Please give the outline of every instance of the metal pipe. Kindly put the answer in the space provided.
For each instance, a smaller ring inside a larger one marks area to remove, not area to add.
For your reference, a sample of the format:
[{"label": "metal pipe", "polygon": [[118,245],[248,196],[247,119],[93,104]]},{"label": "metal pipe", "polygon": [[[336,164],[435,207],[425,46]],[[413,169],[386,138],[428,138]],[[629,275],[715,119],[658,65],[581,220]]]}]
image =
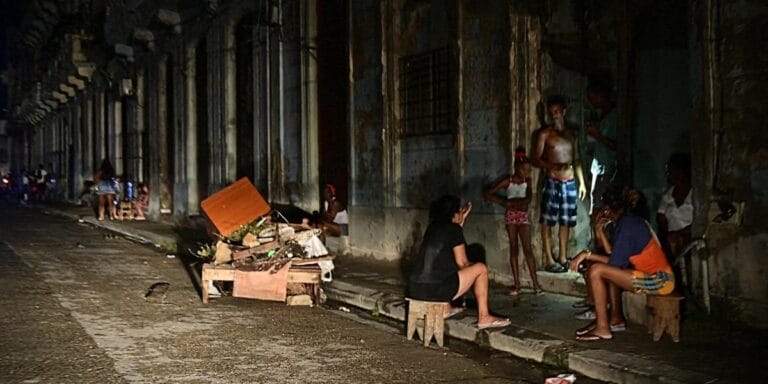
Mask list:
[{"label": "metal pipe", "polygon": [[709,285],[708,258],[701,258],[702,282],[702,291],[703,301],[707,314],[710,314],[711,310],[710,298]]}]

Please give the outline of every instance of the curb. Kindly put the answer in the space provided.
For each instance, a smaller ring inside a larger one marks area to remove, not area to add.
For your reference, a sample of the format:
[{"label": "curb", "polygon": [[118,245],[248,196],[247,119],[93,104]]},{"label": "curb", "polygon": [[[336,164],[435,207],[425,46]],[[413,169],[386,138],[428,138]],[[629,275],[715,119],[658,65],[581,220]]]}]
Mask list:
[{"label": "curb", "polygon": [[[715,382],[715,379],[702,374],[683,370],[638,356],[599,349],[586,348],[574,343],[518,327],[510,326],[503,330],[478,330],[474,325],[474,317],[458,317],[446,320],[446,335],[458,339],[472,342],[525,359],[550,365],[556,368],[576,372],[592,378],[610,382],[632,384],[667,383],[674,384]],[[323,289],[328,298],[401,321],[405,321],[405,300],[402,296],[378,291],[348,282],[335,277],[332,283],[324,285]]]}]

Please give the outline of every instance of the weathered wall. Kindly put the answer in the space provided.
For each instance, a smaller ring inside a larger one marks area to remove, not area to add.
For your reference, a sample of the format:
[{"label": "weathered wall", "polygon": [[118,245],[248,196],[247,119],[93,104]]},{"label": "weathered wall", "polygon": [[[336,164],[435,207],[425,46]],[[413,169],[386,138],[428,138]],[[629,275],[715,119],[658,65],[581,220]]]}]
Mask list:
[{"label": "weathered wall", "polygon": [[[768,75],[768,56],[765,51],[768,34],[768,5],[760,0],[734,2],[694,2],[701,26],[697,42],[705,47],[704,74],[712,73],[711,88],[704,88],[704,107],[700,107],[707,117],[706,123],[696,127],[694,137],[705,136],[696,142],[704,147],[705,156],[697,156],[700,166],[709,172],[698,174],[699,184],[711,186],[711,193],[704,193],[700,202],[707,207],[716,199],[735,202],[744,206],[741,224],[716,224],[707,216],[698,220],[698,228],[704,227],[711,253],[712,292],[717,303],[735,304],[720,309],[736,310],[731,313],[755,324],[768,325],[768,283],[766,283],[765,250],[768,246],[768,223],[764,219],[768,212],[768,132],[765,128],[766,119],[765,102],[768,97],[768,90],[765,86]],[[709,31],[715,35],[714,46],[709,46],[706,38]]]}]

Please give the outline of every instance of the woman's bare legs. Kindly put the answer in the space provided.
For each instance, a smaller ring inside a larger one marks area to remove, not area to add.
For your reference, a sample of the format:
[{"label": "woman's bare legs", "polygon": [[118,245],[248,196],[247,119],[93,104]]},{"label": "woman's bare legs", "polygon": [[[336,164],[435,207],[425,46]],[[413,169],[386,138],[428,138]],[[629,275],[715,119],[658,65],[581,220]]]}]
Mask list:
[{"label": "woman's bare legs", "polygon": [[104,219],[105,209],[105,204],[107,201],[107,196],[102,194],[98,195],[98,220],[102,220]]},{"label": "woman's bare legs", "polygon": [[537,293],[543,291],[538,281],[536,264],[532,250],[530,234],[530,226],[527,224],[518,225],[518,233],[523,250],[525,260],[532,279],[533,290]]},{"label": "woman's bare legs", "polygon": [[486,265],[482,263],[475,263],[458,271],[459,279],[459,290],[452,300],[455,300],[467,292],[470,288],[474,287],[474,294],[477,301],[478,309],[478,326],[489,324],[503,319],[490,315],[488,305],[488,271]]},{"label": "woman's bare legs", "polygon": [[514,224],[507,224],[506,227],[508,235],[510,251],[509,252],[509,258],[515,286],[510,292],[510,295],[514,296],[518,295],[521,288],[519,273],[518,256],[519,251],[518,238],[518,226]]},{"label": "woman's bare legs", "polygon": [[107,194],[106,196],[107,202],[109,206],[110,217],[113,219],[118,219],[117,209],[114,203],[115,195],[111,194]]},{"label": "woman's bare legs", "polygon": [[628,290],[633,290],[632,282],[633,276],[631,270],[624,270],[601,263],[595,263],[590,268],[588,273],[594,301],[596,317],[595,326],[591,333],[606,338],[610,338],[612,334],[610,330],[609,320],[607,310],[608,296],[608,288],[606,283],[612,283],[621,288]]}]

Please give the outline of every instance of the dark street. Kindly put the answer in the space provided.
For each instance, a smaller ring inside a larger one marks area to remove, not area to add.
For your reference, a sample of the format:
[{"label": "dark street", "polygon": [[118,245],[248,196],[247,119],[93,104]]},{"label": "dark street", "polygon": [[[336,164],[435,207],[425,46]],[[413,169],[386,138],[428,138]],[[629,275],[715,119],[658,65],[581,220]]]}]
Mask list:
[{"label": "dark street", "polygon": [[[375,383],[380,382],[421,383],[460,382],[483,383],[540,383],[551,370],[507,356],[456,343],[449,349],[423,348],[418,341],[406,341],[399,327],[369,320],[330,308],[289,307],[282,303],[224,297],[204,306],[179,259],[82,223],[3,203],[0,238],[0,282],[3,291],[0,324],[2,343],[0,354],[0,382],[17,383],[196,383]],[[145,301],[144,296],[151,284],[162,281],[171,283],[164,303]]]}]

